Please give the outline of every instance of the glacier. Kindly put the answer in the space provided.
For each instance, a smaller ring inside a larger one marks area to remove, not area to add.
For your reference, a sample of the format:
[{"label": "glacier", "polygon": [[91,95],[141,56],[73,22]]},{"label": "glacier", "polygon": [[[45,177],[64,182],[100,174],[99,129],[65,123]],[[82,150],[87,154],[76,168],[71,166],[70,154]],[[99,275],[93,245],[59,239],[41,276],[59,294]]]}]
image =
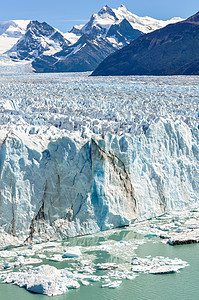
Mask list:
[{"label": "glacier", "polygon": [[[127,226],[133,223],[176,211],[197,207],[199,198],[198,184],[199,180],[198,167],[199,154],[198,147],[198,90],[196,77],[187,77],[186,85],[183,78],[154,78],[150,81],[145,77],[111,78],[105,82],[103,78],[97,80],[84,75],[61,75],[55,77],[48,75],[31,75],[28,79],[19,75],[10,80],[5,76],[1,81],[1,91],[3,99],[1,99],[0,160],[0,236],[1,248],[13,244],[19,244],[63,239],[80,235],[90,234],[118,227]],[[111,102],[118,94],[118,98],[114,103],[115,109],[121,113],[117,117]],[[57,123],[64,118],[69,121]],[[147,102],[149,95],[154,97]],[[80,99],[83,90],[84,99]],[[130,107],[133,115],[129,116]],[[56,89],[61,92],[55,95]],[[173,113],[168,116],[170,109]]]}]

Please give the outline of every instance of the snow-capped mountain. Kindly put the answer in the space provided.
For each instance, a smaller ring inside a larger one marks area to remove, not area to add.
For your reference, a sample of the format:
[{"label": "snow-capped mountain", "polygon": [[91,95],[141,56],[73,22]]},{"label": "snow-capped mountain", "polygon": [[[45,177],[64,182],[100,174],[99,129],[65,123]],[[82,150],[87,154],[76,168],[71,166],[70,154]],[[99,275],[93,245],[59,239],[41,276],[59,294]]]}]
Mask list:
[{"label": "snow-capped mountain", "polygon": [[93,14],[89,22],[82,27],[81,32],[89,34],[93,32],[93,30],[106,34],[108,32],[112,25],[118,24],[122,22],[123,20],[127,20],[131,25],[134,29],[138,30],[143,33],[148,33],[157,29],[159,29],[171,23],[175,23],[183,19],[179,18],[173,18],[169,20],[165,21],[154,19],[150,17],[140,17],[132,13],[123,5],[115,9],[111,8],[106,5],[96,14]]},{"label": "snow-capped mountain", "polygon": [[176,17],[170,19],[166,21],[159,20],[148,17],[141,17],[137,16],[129,11],[123,4],[119,8],[113,9],[105,5],[97,14],[93,14],[87,24],[83,25],[74,26],[72,30],[65,34],[66,39],[72,43],[73,45],[73,41],[77,42],[80,36],[84,34],[88,35],[92,35],[92,37],[101,38],[112,37],[111,41],[115,40],[115,43],[118,44],[118,33],[121,37],[122,34],[125,35],[124,31],[119,33],[118,30],[126,24],[128,30],[125,34],[129,35],[129,31],[133,30],[138,34],[148,33],[161,28],[169,24],[178,22],[182,20],[182,18]]},{"label": "snow-capped mountain", "polygon": [[[102,38],[105,39],[112,44],[116,48],[120,48],[126,44],[128,44],[130,40],[132,40],[143,34],[147,30],[140,30],[134,27],[134,21],[130,15],[134,15],[129,11],[128,11],[123,5],[116,9],[113,9],[105,5],[98,13],[92,15],[90,21],[81,28],[80,31],[83,34],[90,36],[94,39],[98,39]],[[156,29],[154,26],[154,30]]]},{"label": "snow-capped mountain", "polygon": [[92,74],[96,76],[119,75],[160,75],[164,76],[169,75],[199,75],[199,11],[196,14],[181,22],[174,24],[170,24],[167,26],[158,30],[142,36],[126,47],[114,53],[105,59],[96,69]]},{"label": "snow-capped mountain", "polygon": [[71,43],[60,52],[50,57],[46,55],[39,56],[33,63],[34,69],[38,72],[51,72],[84,71],[91,71],[105,58],[110,54],[127,45],[141,35],[155,30],[167,25],[167,24],[176,22],[182,20],[181,18],[173,18],[167,21],[162,21],[147,17],[139,17],[133,14],[122,5],[115,9],[105,6],[96,14],[92,15],[88,23],[83,26],[75,27],[67,34],[65,34],[65,38]]},{"label": "snow-capped mountain", "polygon": [[0,60],[7,58],[14,62],[29,61],[36,72],[56,72],[79,71],[90,71],[95,69],[101,61],[103,61],[108,55],[121,48],[127,45],[141,35],[155,30],[165,26],[170,23],[174,23],[183,19],[179,18],[173,18],[167,21],[158,20],[148,17],[139,17],[131,13],[125,6],[122,5],[115,9],[105,6],[96,14],[92,15],[88,23],[82,25],[74,26],[71,31],[64,34],[49,25],[45,22],[41,23],[37,21],[13,21],[0,23]]},{"label": "snow-capped mountain", "polygon": [[9,56],[14,59],[23,59],[28,60],[33,59],[41,55],[41,54],[52,55],[57,52],[61,51],[66,44],[66,40],[60,32],[49,25],[45,22],[41,23],[37,21],[30,21],[27,27],[25,34],[18,41],[8,52]]},{"label": "snow-capped mountain", "polygon": [[2,54],[11,49],[18,41],[18,40],[24,36],[27,28],[27,26],[30,22],[30,20],[16,20],[14,21],[0,22],[0,54]]}]

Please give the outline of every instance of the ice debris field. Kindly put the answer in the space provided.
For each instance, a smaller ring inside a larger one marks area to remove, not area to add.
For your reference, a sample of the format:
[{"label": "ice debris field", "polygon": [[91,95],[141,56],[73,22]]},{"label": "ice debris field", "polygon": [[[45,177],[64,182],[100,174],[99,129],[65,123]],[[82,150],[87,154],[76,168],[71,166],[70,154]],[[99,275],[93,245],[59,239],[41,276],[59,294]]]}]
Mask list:
[{"label": "ice debris field", "polygon": [[199,216],[199,211],[195,210],[171,215],[167,215],[132,225],[123,229],[115,229],[88,236],[80,237],[63,241],[49,242],[20,247],[0,251],[0,277],[2,283],[13,284],[24,288],[28,291],[50,296],[63,294],[72,289],[78,289],[84,286],[94,285],[98,284],[98,287],[112,289],[120,287],[126,280],[139,280],[139,276],[156,275],[178,273],[184,268],[190,265],[186,262],[179,258],[172,258],[160,256],[151,256],[139,257],[137,254],[138,250],[147,244],[149,249],[151,244],[163,243],[166,247],[172,247],[169,241],[169,235],[175,234],[181,240],[181,234],[192,228],[192,233],[198,234]]}]

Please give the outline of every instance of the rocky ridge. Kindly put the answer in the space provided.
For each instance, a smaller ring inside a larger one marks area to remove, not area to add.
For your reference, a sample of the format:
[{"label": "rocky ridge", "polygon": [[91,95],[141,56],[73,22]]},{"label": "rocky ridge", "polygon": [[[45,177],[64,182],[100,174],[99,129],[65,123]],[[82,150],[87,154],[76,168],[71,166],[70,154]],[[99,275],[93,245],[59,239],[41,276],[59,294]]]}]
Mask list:
[{"label": "rocky ridge", "polygon": [[88,23],[81,26],[74,26],[72,30],[65,34],[49,25],[45,22],[41,23],[37,21],[16,21],[0,22],[0,65],[9,66],[29,65],[35,72],[68,72],[91,71],[95,69],[99,63],[110,54],[123,47],[141,35],[162,27],[169,23],[173,23],[182,19],[180,18],[173,18],[167,21],[158,20],[148,17],[139,17],[133,14],[122,5],[115,9],[105,6],[96,14],[92,15]]},{"label": "rocky ridge", "polygon": [[92,75],[96,76],[119,75],[156,75],[160,76],[175,75],[199,75],[199,69],[199,12],[185,20],[174,24],[170,24],[165,27],[138,38],[129,45],[107,57],[95,70]]}]

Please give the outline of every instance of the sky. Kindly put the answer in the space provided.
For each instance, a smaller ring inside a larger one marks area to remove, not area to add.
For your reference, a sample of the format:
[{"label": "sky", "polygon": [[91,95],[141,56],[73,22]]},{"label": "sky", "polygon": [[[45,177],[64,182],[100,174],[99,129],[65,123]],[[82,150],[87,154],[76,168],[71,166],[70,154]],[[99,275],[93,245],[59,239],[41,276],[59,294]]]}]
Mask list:
[{"label": "sky", "polygon": [[175,16],[179,16],[183,18],[187,18],[195,13],[199,10],[198,0],[131,0],[115,0],[111,1],[107,0],[44,0],[13,0],[5,1],[1,1],[0,21],[28,19],[33,20],[44,21],[64,32],[69,31],[75,24],[85,24],[90,18],[93,13],[97,13],[103,6],[107,5],[113,8],[115,8],[123,4],[133,13],[139,16],[149,16],[158,19],[165,20]]}]

